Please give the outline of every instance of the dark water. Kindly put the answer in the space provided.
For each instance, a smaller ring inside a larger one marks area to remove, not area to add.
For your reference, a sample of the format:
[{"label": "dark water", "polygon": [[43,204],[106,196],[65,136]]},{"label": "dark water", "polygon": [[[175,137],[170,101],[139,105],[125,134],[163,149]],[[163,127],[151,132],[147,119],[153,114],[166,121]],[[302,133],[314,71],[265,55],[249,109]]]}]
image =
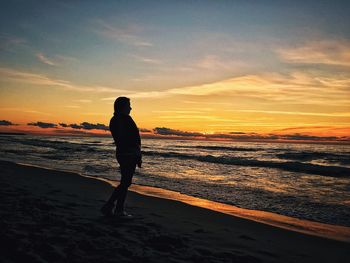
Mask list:
[{"label": "dark water", "polygon": [[[134,182],[138,184],[160,187],[211,200],[226,203],[245,208],[267,211],[300,218],[338,225],[350,226],[350,146],[343,145],[296,144],[232,142],[216,142],[145,139],[143,143],[143,168],[137,171]],[[119,178],[119,174],[117,164],[114,158],[116,152],[111,138],[85,137],[63,137],[31,136],[0,136],[0,159],[38,165],[61,170],[75,171],[83,174],[115,180]]]}]

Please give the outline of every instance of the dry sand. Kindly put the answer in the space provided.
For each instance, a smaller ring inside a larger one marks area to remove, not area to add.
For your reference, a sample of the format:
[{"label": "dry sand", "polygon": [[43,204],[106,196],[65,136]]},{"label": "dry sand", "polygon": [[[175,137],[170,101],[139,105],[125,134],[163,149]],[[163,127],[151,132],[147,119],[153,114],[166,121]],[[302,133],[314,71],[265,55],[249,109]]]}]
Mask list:
[{"label": "dry sand", "polygon": [[135,216],[133,220],[122,220],[115,218],[104,218],[98,210],[112,191],[112,187],[108,183],[71,173],[45,169],[0,161],[0,225],[0,242],[1,262],[202,262],[350,262],[350,243],[313,236],[295,232],[190,205],[181,202],[142,195],[134,192],[129,192],[126,209]]}]

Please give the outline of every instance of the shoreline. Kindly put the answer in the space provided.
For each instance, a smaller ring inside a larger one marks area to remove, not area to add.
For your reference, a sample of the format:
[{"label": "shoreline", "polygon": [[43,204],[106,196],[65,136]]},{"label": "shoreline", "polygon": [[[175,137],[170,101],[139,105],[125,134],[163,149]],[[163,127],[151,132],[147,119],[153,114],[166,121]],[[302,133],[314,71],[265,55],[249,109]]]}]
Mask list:
[{"label": "shoreline", "polygon": [[128,193],[127,211],[134,215],[134,219],[124,221],[117,218],[107,218],[102,216],[99,210],[113,189],[110,183],[73,173],[22,165],[11,162],[0,161],[0,226],[0,251],[5,262],[158,262],[234,262],[238,263],[285,262],[350,262],[350,243],[300,233],[192,205],[179,201],[144,195],[132,191]]},{"label": "shoreline", "polygon": [[179,201],[190,205],[226,214],[232,216],[250,220],[279,228],[319,237],[327,238],[340,241],[344,241],[350,243],[350,227],[320,223],[319,222],[296,218],[259,210],[254,210],[242,208],[227,204],[190,196],[173,191],[160,188],[138,185],[132,185],[130,190],[141,194],[175,201]]},{"label": "shoreline", "polygon": [[[232,216],[242,218],[269,225],[301,233],[336,240],[348,242],[350,243],[350,227],[322,223],[314,221],[287,216],[270,212],[259,210],[254,210],[237,207],[233,205],[222,203],[188,195],[178,192],[162,188],[144,185],[132,184],[128,191],[136,192],[140,194],[169,200],[178,201],[194,206],[226,214]],[[58,170],[44,166],[13,162],[13,163],[30,167],[34,167],[61,172],[65,172],[78,174],[79,176],[93,179],[105,182],[113,186],[114,186],[119,182],[97,177],[81,174],[75,171],[65,170]]]},{"label": "shoreline", "polygon": [[[321,237],[341,241],[350,242],[350,227],[329,224],[303,219],[296,218],[270,212],[259,210],[254,210],[237,207],[233,205],[218,202],[191,196],[174,191],[157,187],[136,184],[132,184],[129,190],[140,194],[180,202],[194,206],[222,213],[232,216],[250,220],[272,226],[309,235]],[[89,178],[105,182],[114,187],[118,182],[98,177],[84,175],[74,171],[66,170],[58,170],[44,166],[13,162],[13,163],[30,167],[34,167],[61,172],[75,173],[82,177]]]}]

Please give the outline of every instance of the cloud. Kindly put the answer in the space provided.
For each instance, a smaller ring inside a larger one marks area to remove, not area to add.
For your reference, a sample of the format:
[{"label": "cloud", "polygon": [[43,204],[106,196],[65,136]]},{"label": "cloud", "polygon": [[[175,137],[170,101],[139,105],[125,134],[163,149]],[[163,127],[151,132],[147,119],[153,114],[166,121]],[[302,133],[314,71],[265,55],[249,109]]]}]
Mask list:
[{"label": "cloud", "polygon": [[25,39],[13,36],[4,35],[0,35],[0,50],[3,50],[10,51],[15,47],[23,45],[27,42]]},{"label": "cloud", "polygon": [[178,115],[167,115],[157,116],[157,118],[164,119],[164,121],[172,121],[181,119],[182,121],[187,120],[192,121],[196,119],[200,119],[216,121],[232,121],[232,119],[225,119],[215,116],[210,116],[202,114],[200,115],[196,115],[190,114],[192,115],[186,114],[187,115],[182,115],[176,114]]},{"label": "cloud", "polygon": [[153,131],[148,129],[143,128],[139,128],[139,131],[145,133],[149,133]]},{"label": "cloud", "polygon": [[331,129],[335,127],[333,126],[299,126],[297,127],[291,127],[275,130],[278,131],[284,131],[297,130],[301,130],[308,129],[306,130],[315,129]]},{"label": "cloud", "polygon": [[280,135],[278,136],[282,139],[290,140],[294,140],[313,141],[333,141],[338,139],[338,137],[334,136],[321,136],[323,137],[317,136],[307,135],[296,133],[294,134]]},{"label": "cloud", "polygon": [[[220,105],[231,106],[234,104],[232,103],[225,102],[211,101],[203,101],[205,102],[199,101],[184,100],[180,101],[187,104],[201,104],[216,105],[214,106]],[[212,108],[205,108],[208,109],[212,110]],[[201,109],[203,109],[202,107]]]},{"label": "cloud", "polygon": [[35,114],[44,115],[48,115],[48,116],[52,115],[52,114],[44,112],[42,112],[34,110],[23,110],[23,112]]},{"label": "cloud", "polygon": [[55,57],[54,57],[57,64],[68,63],[66,62],[70,63],[80,61],[76,58],[71,56],[59,55],[55,55]]},{"label": "cloud", "polygon": [[[286,93],[298,95],[301,91],[306,94],[315,91],[311,88],[319,89],[320,87],[341,88],[349,87],[350,81],[345,75],[342,79],[338,76],[331,78],[327,78],[320,76],[315,76],[301,72],[294,72],[289,74],[269,73],[264,73],[257,75],[246,75],[211,83],[194,86],[170,89],[165,92],[171,94],[204,96],[218,94],[234,95],[255,97],[278,98],[285,100]],[[308,87],[308,91],[304,89]]]},{"label": "cloud", "polygon": [[[154,91],[132,92],[126,95],[131,98],[160,98],[172,96],[177,95],[184,95],[203,96],[207,96],[215,94],[222,94],[229,91],[233,92],[235,87],[232,86],[236,79],[223,80],[225,81],[206,84],[196,86],[192,86],[177,88],[170,89],[158,91]],[[116,97],[106,97],[101,100],[114,100]]]},{"label": "cloud", "polygon": [[52,66],[56,66],[56,63],[54,62],[43,54],[44,53],[37,53],[36,56],[39,60],[40,61],[45,64]]},{"label": "cloud", "polygon": [[322,113],[304,112],[299,112],[281,111],[277,111],[259,110],[230,110],[228,111],[247,112],[258,113],[277,114],[296,115],[316,116],[327,117],[350,117],[350,113]]},{"label": "cloud", "polygon": [[178,130],[171,129],[169,128],[161,127],[157,127],[153,129],[153,130],[155,134],[166,135],[186,136],[201,136],[204,134],[197,132],[189,132]]},{"label": "cloud", "polygon": [[[166,91],[148,91],[144,92],[138,92],[127,94],[127,97],[136,99],[139,98],[160,98],[165,97],[171,95]],[[113,98],[109,98],[109,100],[113,100]],[[104,99],[107,100],[107,98]]]},{"label": "cloud", "polygon": [[344,137],[350,136],[350,127],[348,123],[343,125],[335,125],[331,122],[330,125],[320,125],[318,126],[314,125],[310,125],[291,127],[273,130],[274,134],[275,133],[281,134],[293,132],[293,134],[301,134],[314,135],[311,132],[318,135],[319,136],[335,136],[339,137],[342,136],[346,136]]},{"label": "cloud", "polygon": [[181,114],[198,114],[202,113],[206,111],[209,111],[204,109],[205,110],[198,109],[200,110],[155,110],[151,112],[154,113],[166,113],[170,114],[168,113]]},{"label": "cloud", "polygon": [[0,108],[1,111],[17,111],[21,112],[34,114],[45,115],[49,116],[53,114],[51,114],[46,112],[42,112],[30,109],[22,108],[8,107],[10,108]]},{"label": "cloud", "polygon": [[88,103],[92,102],[92,100],[86,99],[77,99],[79,100],[74,100],[75,102],[84,103]]},{"label": "cloud", "polygon": [[104,36],[108,38],[116,40],[119,42],[139,47],[151,47],[154,45],[153,44],[147,41],[140,36],[139,35],[141,28],[140,26],[132,25],[128,25],[123,27],[121,26],[114,26],[109,24],[102,20],[97,20],[96,19],[95,24],[97,28],[95,32]]},{"label": "cloud", "polygon": [[212,70],[229,71],[233,72],[233,69],[239,69],[246,68],[248,65],[240,61],[233,59],[227,59],[229,58],[224,59],[216,55],[208,54],[203,57],[197,61],[193,66],[202,70]]},{"label": "cloud", "polygon": [[273,139],[277,139],[277,137],[273,137],[270,135],[268,136],[264,135],[260,135],[253,132],[254,133],[242,133],[234,132],[231,132],[227,133],[221,133],[207,134],[205,137],[209,139],[220,139],[239,140],[260,140]]},{"label": "cloud", "polygon": [[59,66],[64,63],[70,63],[78,61],[76,58],[62,55],[57,55],[53,56],[50,58],[46,55],[40,52],[38,52],[37,54],[36,52],[36,57],[37,57],[39,61],[45,64],[52,66]]},{"label": "cloud", "polygon": [[132,57],[139,61],[149,64],[158,65],[162,64],[162,61],[157,59],[146,57],[136,55],[132,55]]},{"label": "cloud", "polygon": [[120,93],[131,92],[125,90],[117,89],[109,87],[101,86],[96,86],[78,85],[73,83],[69,81],[52,78],[45,75],[20,71],[14,69],[8,68],[0,68],[0,76],[1,78],[24,83],[28,84],[44,86],[53,86],[60,87],[64,89],[77,91],[82,92],[92,92],[97,93],[95,92],[106,93]]},{"label": "cloud", "polygon": [[[188,86],[158,91],[138,92],[130,92],[127,96],[131,98],[161,98],[175,96],[193,96],[202,97],[214,95],[246,99],[264,102],[293,103],[332,105],[332,100],[338,106],[345,106],[350,104],[350,98],[348,95],[348,88],[350,85],[350,76],[347,74],[333,74],[328,73],[328,75],[315,72],[292,71],[292,72],[283,74],[279,73],[265,73],[245,75],[214,82],[193,86]],[[104,100],[113,99],[115,98],[105,98]]]},{"label": "cloud", "polygon": [[40,122],[39,120],[39,122],[35,122],[29,123],[26,125],[32,126],[36,126],[42,128],[56,128],[57,126],[57,124],[53,123]]},{"label": "cloud", "polygon": [[66,128],[70,127],[71,128],[76,129],[93,130],[93,129],[100,130],[108,131],[109,129],[109,127],[103,124],[98,123],[96,124],[91,123],[87,122],[83,122],[80,124],[73,124],[59,123],[60,126]]},{"label": "cloud", "polygon": [[75,109],[78,108],[82,108],[80,106],[76,105],[67,105],[63,107]]},{"label": "cloud", "polygon": [[[161,138],[170,138],[166,136],[170,136],[176,138],[200,139],[217,140],[250,141],[297,141],[320,142],[326,141],[331,142],[350,141],[350,136],[347,135],[348,127],[339,127],[345,131],[336,136],[328,136],[329,133],[323,131],[324,136],[314,135],[310,134],[310,128],[322,130],[325,131],[338,129],[331,126],[307,126],[303,127],[293,127],[276,130],[272,133],[268,134],[260,134],[253,132],[241,132],[239,131],[215,133],[206,133],[189,131],[185,131],[163,127],[157,127],[152,130],[141,128],[138,130],[146,136],[158,136]],[[53,123],[37,122],[35,123],[29,123],[26,125],[37,126],[41,128],[53,128],[60,133],[71,133],[68,131],[73,131],[65,128],[70,128],[74,130],[81,130],[80,134],[87,134],[83,130],[87,131],[94,130],[99,130],[108,131],[109,127],[103,124],[95,123],[83,122],[79,124],[58,123],[61,129],[57,127],[58,125]],[[9,121],[0,121],[0,125],[5,125]],[[287,132],[291,131],[295,133],[280,133],[283,132]]]},{"label": "cloud", "polygon": [[83,112],[85,113],[81,113],[81,115],[92,116],[104,116],[107,114],[103,113],[89,112]]},{"label": "cloud", "polygon": [[318,41],[312,41],[308,42],[301,46],[294,48],[285,48],[277,50],[278,55],[285,61],[289,63],[314,64],[323,64],[330,65],[343,66],[350,67],[350,43],[347,41],[323,40]]},{"label": "cloud", "polygon": [[102,98],[99,100],[106,101],[112,101],[116,100],[116,97],[112,96],[114,97],[108,97]]},{"label": "cloud", "polygon": [[5,120],[0,120],[0,126],[10,126],[17,125],[9,121]]},{"label": "cloud", "polygon": [[202,138],[215,140],[220,139],[230,140],[252,141],[307,141],[311,142],[332,141],[350,141],[350,136],[339,136],[341,137],[333,136],[317,136],[299,133],[287,134],[273,134],[275,133],[267,134],[260,134],[253,132],[246,133],[244,132],[239,132],[217,133],[209,134],[197,132],[190,132],[173,129],[169,128],[161,127],[157,127],[153,129],[154,135],[165,136],[173,136],[181,138],[183,137],[190,138]]},{"label": "cloud", "polygon": [[40,52],[39,52],[35,54],[37,55],[36,56],[39,61],[45,64],[52,66],[59,66],[64,63],[70,63],[78,61],[76,58],[62,55],[57,55],[53,56],[50,58],[46,55]]},{"label": "cloud", "polygon": [[74,129],[82,129],[83,127],[83,126],[76,124],[69,124],[68,127],[70,127]]},{"label": "cloud", "polygon": [[[212,96],[216,95],[233,96],[239,98],[253,99],[263,101],[271,101],[287,103],[300,103],[301,101],[305,104],[320,104],[327,103],[328,106],[331,101],[336,101],[338,105],[348,105],[350,102],[348,95],[348,88],[350,85],[350,76],[333,74],[329,75],[323,75],[312,72],[295,71],[287,74],[273,73],[266,73],[246,75],[236,77],[214,82],[193,86],[188,86],[163,90],[155,91],[127,92],[126,96],[137,99],[140,98],[161,98],[175,96]],[[100,100],[115,100],[115,97],[107,97]]]},{"label": "cloud", "polygon": [[96,124],[89,123],[87,122],[83,122],[82,124],[81,122],[81,127],[82,125],[83,129],[89,130],[93,129],[102,130],[108,131],[109,129],[109,127],[103,124],[98,123]]}]

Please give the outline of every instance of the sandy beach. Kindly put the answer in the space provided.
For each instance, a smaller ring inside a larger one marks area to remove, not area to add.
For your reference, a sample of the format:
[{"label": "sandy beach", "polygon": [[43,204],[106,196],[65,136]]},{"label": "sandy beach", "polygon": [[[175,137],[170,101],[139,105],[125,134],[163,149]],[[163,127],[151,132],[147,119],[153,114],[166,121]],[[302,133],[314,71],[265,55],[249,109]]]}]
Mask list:
[{"label": "sandy beach", "polygon": [[143,195],[132,191],[128,193],[127,211],[134,215],[134,220],[122,220],[115,218],[105,218],[98,211],[112,190],[112,186],[106,182],[81,176],[77,174],[22,165],[0,161],[1,178],[0,206],[1,220],[0,237],[2,262],[253,262],[350,262],[350,243],[300,233],[186,204],[182,202]]}]

